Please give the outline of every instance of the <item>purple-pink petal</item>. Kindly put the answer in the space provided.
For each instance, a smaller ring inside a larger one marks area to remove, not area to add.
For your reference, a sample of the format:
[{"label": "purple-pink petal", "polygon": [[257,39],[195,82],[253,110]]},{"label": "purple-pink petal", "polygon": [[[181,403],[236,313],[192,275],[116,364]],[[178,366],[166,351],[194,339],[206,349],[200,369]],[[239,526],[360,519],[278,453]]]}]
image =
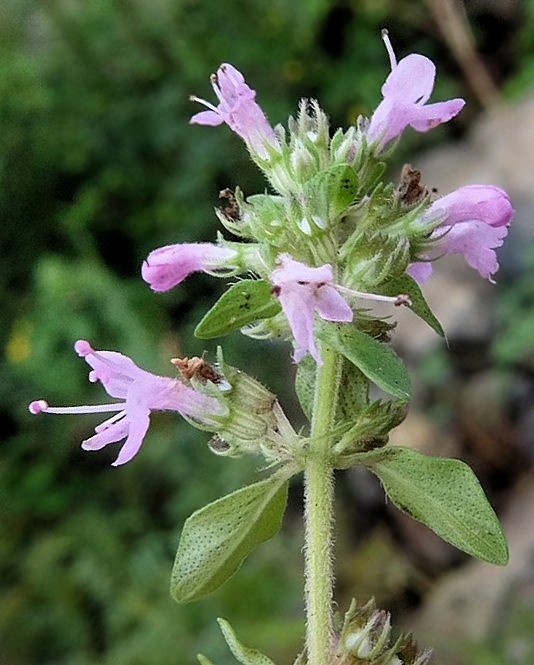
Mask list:
[{"label": "purple-pink petal", "polygon": [[136,411],[135,417],[130,420],[129,424],[128,435],[125,442],[120,449],[118,457],[112,464],[112,466],[118,466],[126,463],[132,459],[139,451],[149,427],[150,421],[149,415],[150,411],[148,410]]},{"label": "purple-pink petal", "polygon": [[293,356],[295,362],[298,362],[309,352],[319,365],[321,360],[315,341],[313,332],[314,314],[313,300],[309,295],[301,289],[286,286],[285,288],[281,288],[279,299],[296,342],[296,347]]},{"label": "purple-pink petal", "polygon": [[81,446],[83,450],[90,451],[100,450],[109,444],[118,442],[125,438],[128,434],[129,426],[129,421],[124,417],[119,422],[115,423],[104,429],[98,429],[94,435],[83,441]]},{"label": "purple-pink petal", "polygon": [[348,322],[353,321],[353,311],[345,300],[333,286],[326,284],[316,290],[315,303],[315,307],[322,318],[329,321]]},{"label": "purple-pink petal", "polygon": [[211,243],[180,243],[162,247],[152,251],[142,265],[142,277],[151,287],[155,292],[164,292],[179,284],[191,273],[199,271],[214,271],[229,264],[237,254],[234,250]]},{"label": "purple-pink petal", "polygon": [[414,262],[409,265],[406,271],[413,279],[420,283],[424,283],[429,279],[433,272],[432,263],[428,262]]},{"label": "purple-pink petal", "polygon": [[333,281],[333,270],[331,265],[325,264],[319,267],[311,267],[301,262],[295,260],[288,254],[281,254],[278,258],[278,263],[280,267],[275,269],[271,274],[271,280],[275,285],[280,286],[301,282],[314,284],[329,283]]},{"label": "purple-pink petal", "polygon": [[502,245],[508,232],[508,226],[491,226],[480,220],[472,220],[465,222],[460,222],[451,227],[441,243],[441,249],[447,253],[459,253],[463,255],[469,265],[478,271],[483,278],[490,279],[498,270],[499,266],[496,255],[494,250]]},{"label": "purple-pink petal", "polygon": [[433,90],[436,70],[432,61],[428,58],[419,54],[411,54],[400,60],[397,65],[388,76],[382,87],[382,92],[383,96],[393,98],[404,103],[425,103],[429,98]]},{"label": "purple-pink petal", "polygon": [[510,223],[514,212],[510,199],[506,192],[498,187],[490,185],[469,185],[461,187],[449,194],[438,199],[428,210],[428,216],[439,215],[443,216],[443,225],[447,226],[471,220],[479,220],[493,227],[506,225]]},{"label": "purple-pink petal", "polygon": [[214,111],[209,110],[207,111],[202,111],[195,114],[191,117],[190,122],[192,124],[196,124],[210,126],[217,126],[223,124],[224,120],[223,116],[218,113]]},{"label": "purple-pink petal", "polygon": [[352,310],[333,285],[333,270],[331,265],[327,264],[317,267],[312,267],[295,260],[289,254],[283,254],[278,257],[279,267],[272,271],[270,278],[274,286],[294,337],[296,344],[294,359],[297,363],[309,352],[319,365],[322,361],[313,335],[314,313],[315,309],[323,319],[335,321],[351,321],[353,316]]},{"label": "purple-pink petal", "polygon": [[457,99],[426,105],[433,89],[435,76],[435,67],[431,60],[419,54],[412,54],[404,58],[397,64],[387,34],[385,40],[392,64],[392,70],[382,88],[383,99],[372,115],[367,132],[367,137],[370,142],[376,142],[381,149],[392,140],[400,135],[409,124],[417,131],[425,132],[441,123],[446,122],[459,113],[464,104],[463,100]]},{"label": "purple-pink petal", "polygon": [[[514,211],[507,193],[498,187],[490,185],[469,185],[458,189],[434,202],[424,215],[427,222],[442,222],[432,233],[428,256],[436,258],[445,253],[458,253],[463,255],[469,265],[478,271],[481,276],[491,280],[499,267],[495,250],[503,244]],[[429,263],[420,262],[410,265],[407,272],[420,282],[425,281],[431,271]]]},{"label": "purple-pink petal", "polygon": [[75,349],[79,355],[85,359],[92,369],[89,375],[90,382],[95,382],[100,380],[109,395],[118,398],[126,398],[127,393],[133,381],[146,375],[147,373],[136,365],[130,358],[117,352],[105,351],[95,351],[86,340],[78,340],[75,344]]},{"label": "purple-pink petal", "polygon": [[114,413],[111,417],[96,426],[95,434],[82,442],[82,449],[87,450],[98,450],[112,443],[116,443],[126,439],[114,464],[115,466],[123,464],[130,460],[139,450],[149,425],[149,417],[152,410],[171,410],[196,420],[210,427],[219,423],[219,418],[227,413],[227,408],[214,397],[199,392],[177,379],[155,375],[140,368],[128,357],[116,352],[94,350],[86,340],[78,340],[75,345],[76,351],[91,365],[90,380],[100,380],[109,394],[123,400],[116,403],[87,406],[65,407],[50,407],[45,400],[35,400],[28,405],[32,414],[45,413],[67,414],[88,413]]},{"label": "purple-pink petal", "polygon": [[410,109],[410,114],[409,125],[414,129],[420,132],[426,132],[442,123],[447,122],[458,114],[464,108],[465,102],[461,97],[443,102],[439,102],[422,106],[417,105]]},{"label": "purple-pink petal", "polygon": [[212,84],[219,103],[217,107],[211,105],[210,103],[196,97],[191,99],[209,107],[209,111],[198,113],[191,118],[191,123],[215,126],[224,122],[247,143],[249,147],[262,157],[266,157],[268,153],[266,143],[274,147],[279,147],[278,140],[264,113],[255,100],[256,93],[247,85],[243,76],[237,69],[228,63],[224,63],[219,67],[217,74],[212,77]]}]

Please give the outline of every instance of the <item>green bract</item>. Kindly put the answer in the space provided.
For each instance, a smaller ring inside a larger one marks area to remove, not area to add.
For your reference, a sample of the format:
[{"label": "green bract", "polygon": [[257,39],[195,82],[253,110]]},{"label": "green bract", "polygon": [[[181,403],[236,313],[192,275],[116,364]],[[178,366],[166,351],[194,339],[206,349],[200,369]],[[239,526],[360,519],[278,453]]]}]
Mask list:
[{"label": "green bract", "polygon": [[217,619],[224,637],[232,653],[241,665],[274,665],[273,661],[266,656],[262,654],[257,650],[253,648],[245,646],[239,641],[231,625],[225,619]]}]

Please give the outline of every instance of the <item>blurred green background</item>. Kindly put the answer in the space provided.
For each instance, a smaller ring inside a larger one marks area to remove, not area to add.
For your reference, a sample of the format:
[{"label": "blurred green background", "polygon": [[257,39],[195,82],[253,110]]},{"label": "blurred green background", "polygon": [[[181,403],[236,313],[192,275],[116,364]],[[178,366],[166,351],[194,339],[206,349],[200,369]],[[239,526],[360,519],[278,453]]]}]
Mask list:
[{"label": "blurred green background", "polygon": [[[232,662],[215,625],[215,616],[229,618],[243,638],[287,664],[300,648],[302,625],[300,486],[295,483],[283,534],[254,554],[236,577],[210,598],[189,606],[176,606],[169,596],[170,572],[181,526],[191,511],[256,477],[259,460],[215,458],[206,447],[207,437],[167,414],[156,415],[140,455],[124,468],[110,468],[115,450],[84,454],[78,446],[95,425],[93,417],[30,417],[26,404],[42,396],[54,404],[98,403],[104,393],[87,382],[86,366],[72,351],[73,340],[86,337],[98,348],[119,349],[153,372],[172,373],[168,358],[216,348],[192,338],[193,325],[224,288],[221,282],[198,274],[165,296],[152,294],[139,277],[140,262],[150,250],[170,242],[214,239],[219,189],[238,185],[249,195],[266,188],[239,141],[226,127],[215,129],[187,125],[197,107],[187,100],[191,93],[212,99],[207,76],[226,60],[243,70],[272,122],[284,122],[302,96],[317,96],[336,127],[372,112],[389,67],[379,30],[387,25],[398,55],[419,51],[435,59],[439,72],[434,99],[463,95],[470,103],[459,119],[424,136],[408,130],[390,171],[395,178],[405,158],[417,164],[417,151],[460,145],[489,109],[524,103],[534,79],[534,1],[467,1],[466,11],[478,60],[490,83],[473,72],[453,28],[440,11],[440,2],[408,0],[303,1],[261,0],[3,0],[0,6],[0,305],[2,310],[0,384],[2,441],[0,459],[0,663],[11,665],[186,665],[201,650],[220,665]],[[526,486],[532,455],[532,411],[534,260],[518,241],[494,291],[490,331],[474,339],[451,335],[451,350],[439,345],[414,354],[425,427],[461,442],[452,451],[473,463],[498,508],[505,510]],[[448,576],[472,565],[465,558],[397,519],[369,478],[356,474],[340,475],[339,601],[375,594],[400,625],[424,615],[427,600]],[[441,662],[484,665],[533,663],[532,563],[522,584],[508,584],[491,622],[481,631],[457,631],[445,644]],[[245,368],[276,390],[298,424],[304,419],[289,389],[288,348],[252,341],[235,334],[223,340],[228,362]],[[489,385],[500,439],[487,443],[463,416],[457,392],[470,385],[476,394]],[[532,219],[533,202],[522,198],[524,219]]]}]

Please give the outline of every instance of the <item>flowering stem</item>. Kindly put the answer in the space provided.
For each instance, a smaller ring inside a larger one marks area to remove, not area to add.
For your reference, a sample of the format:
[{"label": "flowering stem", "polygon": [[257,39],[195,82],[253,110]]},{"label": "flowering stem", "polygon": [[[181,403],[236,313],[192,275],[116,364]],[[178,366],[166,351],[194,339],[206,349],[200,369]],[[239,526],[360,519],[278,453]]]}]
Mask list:
[{"label": "flowering stem", "polygon": [[336,408],[338,387],[340,375],[338,354],[324,345],[321,351],[323,365],[318,367],[316,380],[310,450],[305,469],[305,554],[307,636],[306,640],[308,665],[326,665],[329,659],[333,629],[332,621],[333,575],[333,509],[334,487],[333,469],[329,457],[332,442],[329,433],[332,429]]}]

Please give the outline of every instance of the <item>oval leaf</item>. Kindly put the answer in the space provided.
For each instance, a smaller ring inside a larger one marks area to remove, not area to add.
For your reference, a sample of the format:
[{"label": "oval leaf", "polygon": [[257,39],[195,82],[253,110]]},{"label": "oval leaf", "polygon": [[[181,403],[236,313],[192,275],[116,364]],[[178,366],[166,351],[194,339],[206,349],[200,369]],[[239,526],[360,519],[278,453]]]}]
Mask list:
[{"label": "oval leaf", "polygon": [[445,337],[443,327],[430,308],[417,282],[405,273],[404,275],[389,280],[380,286],[380,290],[384,295],[393,296],[401,294],[407,294],[411,300],[411,304],[410,309],[436,331],[440,336]]},{"label": "oval leaf", "polygon": [[181,536],[172,574],[171,593],[177,602],[188,602],[209,594],[223,584],[239,567],[244,559],[260,544],[272,537],[279,530],[287,501],[287,476],[274,475],[265,480],[241,489],[214,502],[197,511],[186,520]]},{"label": "oval leaf", "polygon": [[387,494],[395,505],[410,516],[426,525],[447,542],[469,554],[487,562],[502,565],[508,562],[508,549],[506,540],[498,519],[487,499],[479,482],[471,468],[460,460],[431,457],[408,448],[389,447],[361,455],[359,460],[380,478]]},{"label": "oval leaf", "polygon": [[273,661],[254,648],[244,646],[239,642],[231,625],[225,619],[217,619],[224,637],[232,653],[239,662],[243,665],[274,665]]},{"label": "oval leaf", "polygon": [[197,326],[194,333],[196,337],[206,339],[223,336],[254,321],[273,317],[282,310],[278,300],[271,294],[271,284],[264,280],[242,280],[230,287],[204,316]]},{"label": "oval leaf", "polygon": [[318,327],[318,335],[320,339],[343,355],[377,386],[386,392],[404,400],[409,399],[411,390],[409,375],[403,363],[391,347],[358,330],[353,325],[337,325],[327,324]]}]

